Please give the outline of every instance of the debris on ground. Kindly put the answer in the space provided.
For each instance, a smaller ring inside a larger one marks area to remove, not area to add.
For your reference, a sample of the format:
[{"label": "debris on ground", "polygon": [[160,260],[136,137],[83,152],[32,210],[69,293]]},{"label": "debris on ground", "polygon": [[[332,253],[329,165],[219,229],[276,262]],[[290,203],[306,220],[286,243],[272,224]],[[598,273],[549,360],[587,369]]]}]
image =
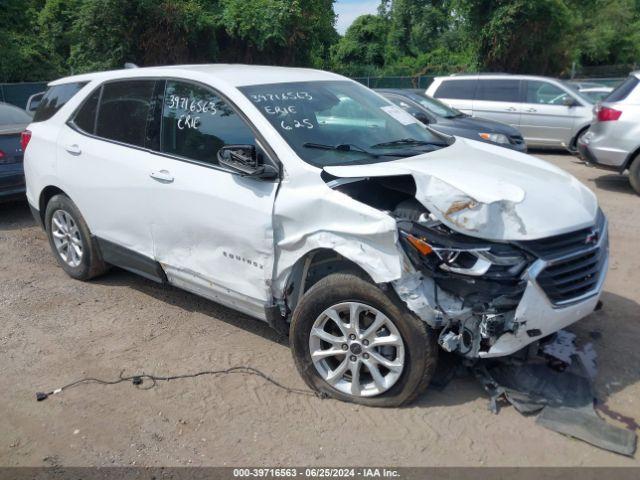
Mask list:
[{"label": "debris on ground", "polygon": [[[481,361],[472,366],[472,371],[490,396],[490,409],[498,414],[498,401],[503,398],[524,414],[538,413],[536,424],[571,437],[579,439],[601,448],[631,457],[636,450],[637,436],[634,429],[624,429],[610,425],[598,415],[594,406],[596,400],[592,384],[596,371],[596,352],[590,343],[578,349],[575,335],[566,331],[559,331],[550,341],[542,345],[538,353],[525,359],[510,356],[505,359]],[[601,404],[597,410],[606,411]]]}]

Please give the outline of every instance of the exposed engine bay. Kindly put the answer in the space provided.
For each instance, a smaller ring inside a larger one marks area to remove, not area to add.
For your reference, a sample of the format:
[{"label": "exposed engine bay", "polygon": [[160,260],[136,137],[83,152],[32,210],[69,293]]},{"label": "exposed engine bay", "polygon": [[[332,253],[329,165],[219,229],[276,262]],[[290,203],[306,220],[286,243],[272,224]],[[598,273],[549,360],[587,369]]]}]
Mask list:
[{"label": "exposed engine bay", "polygon": [[[460,233],[447,226],[416,199],[416,183],[411,175],[383,177],[333,178],[325,172],[322,177],[330,187],[348,195],[356,200],[383,211],[395,219],[398,230],[398,242],[410,266],[400,280],[392,282],[395,291],[408,307],[430,326],[439,331],[438,343],[444,350],[469,358],[504,355],[502,347],[492,350],[500,337],[510,338],[519,337],[521,347],[552,332],[537,327],[527,317],[532,314],[544,316],[544,309],[521,306],[527,288],[539,296],[545,296],[536,280],[531,275],[544,266],[542,248],[559,240],[562,247],[573,248],[574,234],[544,239],[542,245],[538,241],[504,242],[485,240]],[[579,268],[563,267],[570,280],[581,279],[582,272],[595,279],[600,260],[596,257],[586,272],[581,264]],[[447,215],[470,207],[453,202]],[[532,303],[542,301],[529,293],[528,298]],[[563,326],[578,319],[562,319]],[[553,308],[552,302],[544,298],[549,307]]]}]

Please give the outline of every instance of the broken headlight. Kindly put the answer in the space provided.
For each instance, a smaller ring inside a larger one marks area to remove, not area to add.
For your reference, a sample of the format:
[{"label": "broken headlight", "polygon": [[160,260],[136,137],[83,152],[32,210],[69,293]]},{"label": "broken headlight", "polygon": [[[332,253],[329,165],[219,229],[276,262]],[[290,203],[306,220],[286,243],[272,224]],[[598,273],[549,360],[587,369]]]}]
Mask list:
[{"label": "broken headlight", "polygon": [[526,255],[520,250],[513,246],[506,244],[484,242],[455,233],[418,226],[414,224],[409,230],[400,228],[400,235],[406,250],[412,260],[434,272],[446,272],[474,277],[503,278],[512,278],[520,274],[528,263]]}]

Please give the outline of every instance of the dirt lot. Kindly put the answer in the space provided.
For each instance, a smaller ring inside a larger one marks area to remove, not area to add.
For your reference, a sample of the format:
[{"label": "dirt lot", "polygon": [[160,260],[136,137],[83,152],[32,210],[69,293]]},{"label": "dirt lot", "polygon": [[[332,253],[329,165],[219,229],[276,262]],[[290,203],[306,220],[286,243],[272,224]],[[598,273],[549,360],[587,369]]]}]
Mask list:
[{"label": "dirt lot", "polygon": [[[536,426],[533,418],[522,417],[511,407],[504,407],[497,416],[488,411],[486,395],[473,379],[457,379],[443,391],[428,391],[411,407],[399,409],[374,409],[287,393],[257,378],[239,375],[181,380],[161,384],[149,391],[136,390],[130,383],[113,386],[88,385],[72,389],[38,404],[34,397],[35,391],[54,388],[86,375],[115,379],[121,373],[145,372],[166,375],[241,365],[257,367],[288,385],[303,388],[286,344],[278,340],[266,325],[218,305],[173,288],[166,288],[118,269],[89,284],[72,280],[56,265],[43,232],[34,224],[26,204],[0,205],[0,413],[0,465],[173,465],[412,465],[605,465],[638,466],[640,454],[632,459],[609,453]],[[640,249],[640,197],[634,196],[625,178],[583,166],[567,155],[540,155],[576,175],[596,193],[610,220],[612,262],[603,297],[604,307],[572,328],[584,339],[595,330],[603,335],[594,341],[599,356],[598,395],[615,411],[640,421]]]}]

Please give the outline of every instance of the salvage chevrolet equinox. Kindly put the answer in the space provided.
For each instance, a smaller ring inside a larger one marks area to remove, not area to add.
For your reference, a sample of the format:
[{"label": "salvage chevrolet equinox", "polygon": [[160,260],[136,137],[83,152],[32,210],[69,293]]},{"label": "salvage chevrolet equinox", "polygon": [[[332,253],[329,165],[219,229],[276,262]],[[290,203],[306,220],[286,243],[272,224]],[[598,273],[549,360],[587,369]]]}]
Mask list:
[{"label": "salvage chevrolet equinox", "polygon": [[58,263],[73,279],[89,280],[115,265],[157,282],[171,284],[265,321],[282,333],[287,332],[298,371],[312,389],[339,399],[377,406],[396,406],[412,401],[430,383],[440,348],[471,360],[509,355],[592,313],[598,302],[608,263],[607,223],[592,192],[567,173],[537,158],[473,140],[443,135],[420,125],[411,115],[360,84],[332,73],[303,69],[232,65],[202,65],[146,68],[80,75],[52,82],[24,138],[27,196],[35,218],[43,225]]}]

